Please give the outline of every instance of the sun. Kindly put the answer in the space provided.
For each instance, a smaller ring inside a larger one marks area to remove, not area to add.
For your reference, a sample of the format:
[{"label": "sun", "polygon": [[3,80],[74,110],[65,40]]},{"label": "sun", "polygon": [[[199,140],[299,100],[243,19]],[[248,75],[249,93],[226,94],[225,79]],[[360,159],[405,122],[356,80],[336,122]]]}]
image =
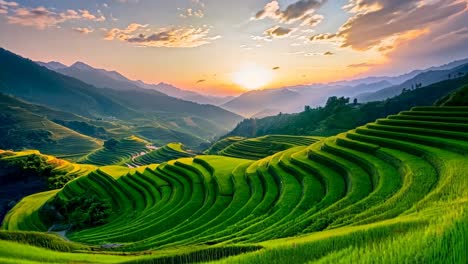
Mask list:
[{"label": "sun", "polygon": [[258,89],[263,87],[272,81],[273,75],[272,71],[258,65],[252,64],[244,66],[240,71],[233,73],[233,81],[237,84],[249,90],[253,90]]}]

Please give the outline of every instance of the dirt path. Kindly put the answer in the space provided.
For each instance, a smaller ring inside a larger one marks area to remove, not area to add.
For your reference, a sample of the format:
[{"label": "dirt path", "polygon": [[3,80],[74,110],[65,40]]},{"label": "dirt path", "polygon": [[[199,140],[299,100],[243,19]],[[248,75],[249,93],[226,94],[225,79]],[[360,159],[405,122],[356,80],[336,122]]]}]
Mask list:
[{"label": "dirt path", "polygon": [[[157,147],[150,145],[152,146],[145,146],[150,150],[148,151],[142,152],[135,155],[133,155],[131,159],[132,163],[136,161],[134,160],[142,156],[146,155],[152,151],[155,150],[159,149],[159,147]],[[133,166],[137,164],[127,164],[129,163],[125,164],[130,168],[137,168],[140,166]]]},{"label": "dirt path", "polygon": [[61,237],[67,241],[71,241],[66,237],[66,233],[68,232],[68,229],[60,231],[51,231],[54,230],[55,226],[56,225],[53,225],[49,228],[48,233],[56,234]]}]

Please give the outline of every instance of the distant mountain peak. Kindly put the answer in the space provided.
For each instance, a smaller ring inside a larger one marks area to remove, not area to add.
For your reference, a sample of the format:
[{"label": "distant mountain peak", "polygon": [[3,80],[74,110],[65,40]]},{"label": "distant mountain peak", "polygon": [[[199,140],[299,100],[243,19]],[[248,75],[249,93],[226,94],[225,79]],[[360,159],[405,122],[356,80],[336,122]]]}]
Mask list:
[{"label": "distant mountain peak", "polygon": [[59,62],[56,61],[44,62],[37,61],[36,63],[47,68],[51,70],[57,70],[67,68],[68,66]]},{"label": "distant mountain peak", "polygon": [[91,66],[83,62],[79,61],[76,62],[69,67],[72,68],[76,68],[82,70],[92,70],[96,69]]}]

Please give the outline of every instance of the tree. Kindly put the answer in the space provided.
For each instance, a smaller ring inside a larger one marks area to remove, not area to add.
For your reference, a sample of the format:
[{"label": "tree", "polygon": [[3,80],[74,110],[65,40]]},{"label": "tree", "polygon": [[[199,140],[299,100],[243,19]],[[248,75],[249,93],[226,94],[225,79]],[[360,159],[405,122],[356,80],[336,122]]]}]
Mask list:
[{"label": "tree", "polygon": [[358,103],[358,99],[356,98],[354,98],[353,103],[355,105],[359,104]]},{"label": "tree", "polygon": [[79,230],[90,227],[101,225],[107,222],[107,219],[112,212],[112,206],[109,201],[101,199],[95,195],[81,194],[68,200],[64,200],[57,197],[49,204],[41,209],[42,216],[46,217],[45,221],[50,221],[51,223],[55,223],[59,222],[65,224],[69,224],[75,230]]},{"label": "tree", "polygon": [[104,148],[108,149],[112,149],[115,148],[115,147],[119,142],[115,139],[112,138],[104,142]]}]

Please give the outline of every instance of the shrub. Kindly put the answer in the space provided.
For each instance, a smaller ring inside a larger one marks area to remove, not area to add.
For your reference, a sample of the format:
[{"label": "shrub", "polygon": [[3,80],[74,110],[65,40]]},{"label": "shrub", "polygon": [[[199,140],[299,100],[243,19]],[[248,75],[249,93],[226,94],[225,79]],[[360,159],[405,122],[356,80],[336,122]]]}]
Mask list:
[{"label": "shrub", "polygon": [[46,205],[42,208],[42,215],[45,221],[55,223],[68,224],[72,229],[79,230],[104,224],[106,223],[108,218],[112,212],[111,208],[112,208],[111,204],[106,200],[101,200],[95,195],[82,194],[71,199],[67,200],[62,199],[58,196],[50,203]]}]

